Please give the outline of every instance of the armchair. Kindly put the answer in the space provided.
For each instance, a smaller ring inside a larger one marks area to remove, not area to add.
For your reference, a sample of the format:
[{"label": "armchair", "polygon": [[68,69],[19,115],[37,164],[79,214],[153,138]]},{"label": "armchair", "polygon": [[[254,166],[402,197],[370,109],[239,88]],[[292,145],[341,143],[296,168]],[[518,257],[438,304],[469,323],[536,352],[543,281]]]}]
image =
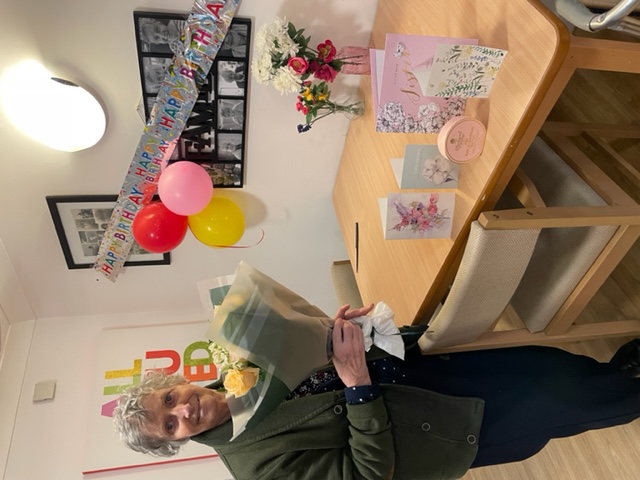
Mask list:
[{"label": "armchair", "polygon": [[[423,353],[476,349],[529,344],[548,344],[597,338],[640,334],[640,319],[605,321],[589,324],[576,324],[577,317],[640,236],[640,205],[589,159],[574,137],[581,137],[601,154],[605,154],[640,183],[640,172],[611,148],[601,137],[640,138],[640,127],[627,127],[565,123],[547,123],[528,151],[510,185],[515,195],[502,197],[494,211],[484,212],[473,227],[459,270],[442,308],[430,321],[428,330],[419,342]],[[507,243],[497,249],[504,253],[496,260],[476,264],[471,260],[477,253],[479,239],[488,234]],[[540,234],[534,238],[535,248],[518,248],[532,239],[507,238],[519,232],[540,230]],[[479,289],[495,301],[490,310],[486,309],[483,298],[469,293]],[[495,328],[501,317],[517,327],[502,331]],[[521,204],[512,209],[516,197]],[[523,262],[526,268],[518,274]],[[510,276],[505,286],[505,274]]]}]

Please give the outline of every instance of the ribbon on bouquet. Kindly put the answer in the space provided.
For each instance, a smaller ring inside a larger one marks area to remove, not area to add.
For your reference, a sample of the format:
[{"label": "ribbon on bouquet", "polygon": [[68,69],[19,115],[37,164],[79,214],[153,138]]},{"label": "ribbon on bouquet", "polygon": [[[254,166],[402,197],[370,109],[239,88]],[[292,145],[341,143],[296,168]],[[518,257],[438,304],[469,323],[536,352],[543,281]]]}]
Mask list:
[{"label": "ribbon on bouquet", "polygon": [[115,281],[126,260],[133,243],[132,225],[137,212],[150,202],[156,190],[162,167],[170,157],[193,109],[200,87],[204,84],[215,57],[224,39],[240,0],[195,0],[184,31],[184,39],[166,73],[148,122],[145,128],[130,165],[99,249],[94,268],[111,281]]}]

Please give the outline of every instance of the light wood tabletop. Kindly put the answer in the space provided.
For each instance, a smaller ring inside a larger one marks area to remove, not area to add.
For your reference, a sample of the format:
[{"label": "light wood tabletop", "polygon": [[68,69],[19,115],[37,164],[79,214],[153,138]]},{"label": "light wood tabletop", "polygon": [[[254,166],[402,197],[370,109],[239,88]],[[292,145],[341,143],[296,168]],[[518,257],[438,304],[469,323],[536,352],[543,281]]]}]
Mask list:
[{"label": "light wood tabletop", "polygon": [[[445,3],[434,0],[380,0],[371,40],[371,48],[384,49],[386,33],[399,33],[478,38],[479,44],[509,50],[488,99],[469,99],[466,114],[481,120],[487,127],[487,137],[483,154],[479,159],[462,166],[456,199],[451,239],[401,240],[385,240],[377,199],[399,190],[388,159],[403,156],[405,144],[437,143],[435,134],[376,133],[369,76],[362,77],[361,90],[367,106],[364,116],[351,122],[334,189],[334,205],[344,239],[362,297],[365,303],[384,301],[395,311],[397,325],[426,322],[437,306],[455,274],[471,223],[483,211],[491,208],[504,189],[558,96],[549,101],[545,98],[566,57],[569,44],[569,34],[563,23],[536,0],[451,0]],[[358,227],[358,246],[356,250],[356,223]]]}]

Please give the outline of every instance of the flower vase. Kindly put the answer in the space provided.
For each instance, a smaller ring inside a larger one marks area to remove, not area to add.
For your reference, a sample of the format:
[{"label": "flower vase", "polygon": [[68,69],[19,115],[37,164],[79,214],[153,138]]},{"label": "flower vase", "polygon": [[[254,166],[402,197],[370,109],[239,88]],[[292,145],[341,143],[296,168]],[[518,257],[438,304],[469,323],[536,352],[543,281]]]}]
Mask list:
[{"label": "flower vase", "polygon": [[339,50],[335,58],[344,61],[339,73],[349,74],[364,75],[370,74],[370,53],[369,48],[354,46],[346,46]]},{"label": "flower vase", "polygon": [[348,100],[343,103],[339,104],[333,104],[333,113],[341,113],[346,116],[350,120],[356,118],[364,114],[364,103],[360,96],[351,96]]}]

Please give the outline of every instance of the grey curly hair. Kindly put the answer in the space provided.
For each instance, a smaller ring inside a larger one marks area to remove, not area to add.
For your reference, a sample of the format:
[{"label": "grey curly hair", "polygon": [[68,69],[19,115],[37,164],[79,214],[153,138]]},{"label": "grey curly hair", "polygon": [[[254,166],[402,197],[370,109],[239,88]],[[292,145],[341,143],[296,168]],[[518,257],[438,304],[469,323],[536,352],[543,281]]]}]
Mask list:
[{"label": "grey curly hair", "polygon": [[145,424],[151,413],[142,406],[143,399],[156,390],[162,389],[189,382],[180,374],[168,375],[162,370],[149,372],[141,382],[128,388],[120,397],[118,403],[113,412],[113,420],[115,428],[125,445],[135,451],[165,457],[176,455],[182,446],[187,443],[188,439],[174,440],[166,440],[157,438],[150,435],[145,431]]}]

